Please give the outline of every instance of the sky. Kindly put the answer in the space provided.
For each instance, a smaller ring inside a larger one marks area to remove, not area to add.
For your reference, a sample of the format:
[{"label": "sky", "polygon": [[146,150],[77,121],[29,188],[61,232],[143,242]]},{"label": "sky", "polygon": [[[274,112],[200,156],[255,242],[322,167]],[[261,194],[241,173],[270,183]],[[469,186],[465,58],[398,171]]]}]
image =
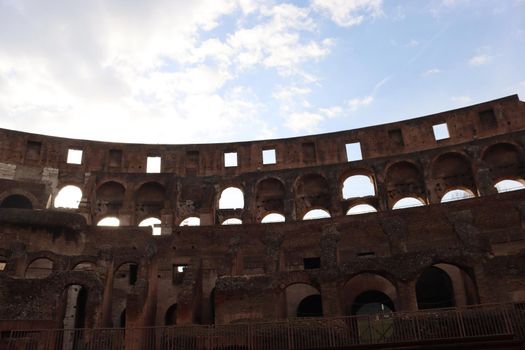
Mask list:
[{"label": "sky", "polygon": [[219,1],[135,0],[0,0],[0,127],[57,136],[108,141],[170,144],[224,142],[289,137],[351,129],[427,115],[517,93],[525,101],[525,0],[310,0],[285,2],[244,0]]}]

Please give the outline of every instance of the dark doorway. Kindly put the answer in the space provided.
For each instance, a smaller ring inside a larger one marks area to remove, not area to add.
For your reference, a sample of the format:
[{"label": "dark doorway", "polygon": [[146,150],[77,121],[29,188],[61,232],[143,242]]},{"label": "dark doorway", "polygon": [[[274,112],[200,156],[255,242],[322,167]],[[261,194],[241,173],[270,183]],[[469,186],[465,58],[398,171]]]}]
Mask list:
[{"label": "dark doorway", "polygon": [[351,314],[354,315],[371,315],[381,313],[386,313],[395,311],[394,305],[391,299],[385,294],[379,291],[371,290],[362,293],[358,295],[352,305]]},{"label": "dark doorway", "polygon": [[297,309],[297,317],[319,317],[323,316],[322,302],[321,295],[317,294],[318,295],[311,295],[303,299],[300,303]]},{"label": "dark doorway", "polygon": [[454,307],[455,305],[455,300],[452,282],[448,274],[440,268],[432,266],[425,270],[416,283],[416,291],[418,307],[420,309],[428,309]]},{"label": "dark doorway", "polygon": [[176,325],[177,322],[176,321],[177,304],[175,303],[169,307],[165,315],[165,325],[167,326]]},{"label": "dark doorway", "polygon": [[20,195],[14,194],[16,195],[11,195],[5,198],[0,205],[0,208],[8,208],[29,209],[33,209],[33,207],[31,201],[26,197],[22,195]]}]

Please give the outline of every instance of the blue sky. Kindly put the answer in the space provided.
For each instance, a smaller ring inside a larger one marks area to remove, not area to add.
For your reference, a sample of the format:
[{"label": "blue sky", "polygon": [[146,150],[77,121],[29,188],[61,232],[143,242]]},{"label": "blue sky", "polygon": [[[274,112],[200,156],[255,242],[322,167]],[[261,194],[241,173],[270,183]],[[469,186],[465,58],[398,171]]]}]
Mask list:
[{"label": "blue sky", "polygon": [[349,129],[426,115],[516,93],[525,100],[525,0],[383,0],[319,0],[284,2],[242,0],[220,1],[132,1],[0,0],[0,127],[68,137],[113,141],[157,143],[202,143],[285,137]]}]

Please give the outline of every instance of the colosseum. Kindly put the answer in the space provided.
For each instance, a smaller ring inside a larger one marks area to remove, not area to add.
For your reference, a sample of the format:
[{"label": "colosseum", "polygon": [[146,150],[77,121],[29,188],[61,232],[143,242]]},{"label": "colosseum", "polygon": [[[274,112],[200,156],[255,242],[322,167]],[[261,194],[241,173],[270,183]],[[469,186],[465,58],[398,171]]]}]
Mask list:
[{"label": "colosseum", "polygon": [[516,95],[423,117],[359,129],[303,137],[235,143],[172,145],[111,143],[62,138],[0,129],[0,349],[351,349],[524,348],[525,335],[525,190],[525,122],[525,103]]}]

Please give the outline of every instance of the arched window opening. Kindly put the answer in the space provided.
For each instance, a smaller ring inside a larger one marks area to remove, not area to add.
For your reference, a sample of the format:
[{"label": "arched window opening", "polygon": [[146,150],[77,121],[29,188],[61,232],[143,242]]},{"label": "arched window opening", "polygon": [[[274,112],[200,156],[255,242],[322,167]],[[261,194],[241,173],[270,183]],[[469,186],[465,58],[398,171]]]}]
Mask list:
[{"label": "arched window opening", "polygon": [[140,222],[138,226],[141,227],[147,227],[147,226],[151,227],[152,231],[152,235],[161,235],[161,229],[160,224],[161,226],[161,220],[159,219],[154,217],[150,217],[145,219]]},{"label": "arched window opening", "polygon": [[84,271],[88,272],[97,270],[96,269],[96,265],[94,263],[90,262],[79,262],[73,269],[73,271]]},{"label": "arched window opening", "polygon": [[102,219],[97,223],[97,226],[112,226],[116,227],[120,225],[120,221],[118,218],[114,217],[106,217]]},{"label": "arched window opening", "polygon": [[342,191],[343,199],[372,196],[375,196],[375,189],[372,178],[368,176],[362,175],[355,175],[347,178],[343,183],[343,187]]},{"label": "arched window opening", "polygon": [[160,184],[156,182],[149,182],[140,186],[136,193],[136,206],[137,210],[145,213],[145,215],[153,217],[160,216],[160,213],[164,206],[164,202],[166,195],[166,191],[164,187]]},{"label": "arched window opening", "polygon": [[61,208],[78,209],[80,202],[82,198],[82,192],[80,188],[76,186],[71,185],[67,185],[60,190],[57,195],[54,201],[54,208]]},{"label": "arched window opening", "polygon": [[501,143],[490,146],[484,153],[483,160],[489,169],[493,179],[510,178],[523,177],[523,156],[517,146],[509,143]]},{"label": "arched window opening", "polygon": [[407,208],[414,207],[424,206],[425,204],[423,201],[417,198],[413,197],[406,197],[399,200],[393,205],[392,209],[394,210]]},{"label": "arched window opening", "polygon": [[380,313],[385,313],[392,312],[395,310],[393,301],[385,294],[382,292],[374,290],[371,290],[364,292],[357,296],[352,306],[352,315],[372,315]]},{"label": "arched window opening", "polygon": [[25,278],[35,279],[39,279],[48,277],[52,273],[53,267],[53,261],[49,259],[45,258],[38,258],[32,262],[27,268],[25,274]]},{"label": "arched window opening", "polygon": [[311,295],[303,299],[299,304],[297,308],[296,317],[323,317],[322,301],[320,293],[315,295]]},{"label": "arched window opening", "polygon": [[229,187],[222,191],[219,201],[219,209],[240,209],[244,208],[244,195],[242,191],[238,188],[234,187]]},{"label": "arched window opening", "polygon": [[285,217],[281,214],[275,213],[271,213],[267,215],[261,220],[261,223],[270,223],[285,222]]},{"label": "arched window opening", "polygon": [[5,198],[4,199],[0,205],[0,208],[7,208],[28,209],[33,209],[33,206],[30,200],[26,197],[22,195],[17,194],[13,194]]},{"label": "arched window opening", "polygon": [[175,325],[177,324],[176,320],[177,320],[176,314],[177,310],[177,303],[175,303],[168,308],[165,315],[165,325],[168,326]]},{"label": "arched window opening", "polygon": [[395,202],[405,197],[412,196],[424,198],[425,194],[425,182],[422,174],[418,167],[414,164],[406,161],[400,161],[389,166],[387,170],[386,183],[386,187],[387,193],[392,193],[397,194],[393,197],[387,197],[389,207],[393,206]]},{"label": "arched window opening", "polygon": [[[329,184],[325,177],[314,173],[312,174],[307,174],[300,177],[296,180],[295,191],[295,204],[297,217],[305,216],[304,215],[307,211],[313,208],[330,208],[331,204],[331,196]],[[316,212],[318,215],[323,215]]]},{"label": "arched window opening", "polygon": [[524,189],[525,185],[521,182],[516,180],[507,180],[509,179],[500,181],[494,185],[498,192],[499,193],[512,191]]},{"label": "arched window opening", "polygon": [[96,198],[99,205],[104,205],[108,211],[115,211],[121,208],[123,204],[125,193],[125,187],[121,184],[115,181],[110,181],[103,184],[97,189],[96,194]]},{"label": "arched window opening", "polygon": [[222,225],[235,225],[242,224],[242,220],[241,220],[237,218],[230,218],[223,221]]},{"label": "arched window opening", "polygon": [[347,211],[346,215],[356,215],[374,212],[377,212],[377,209],[372,206],[368,204],[360,204],[352,207]]},{"label": "arched window opening", "polygon": [[200,218],[196,217],[188,217],[181,222],[180,226],[200,226]]},{"label": "arched window opening", "polygon": [[280,180],[273,178],[263,179],[257,186],[256,195],[256,200],[257,216],[260,217],[270,213],[280,212],[284,212],[284,200],[286,192],[283,184]]},{"label": "arched window opening", "polygon": [[475,195],[470,191],[465,190],[461,189],[454,189],[456,190],[451,190],[445,193],[441,199],[441,203],[453,201],[462,200],[475,197]]},{"label": "arched window opening", "polygon": [[[286,303],[286,317],[300,317],[315,316],[321,314],[322,316],[322,306],[316,302],[320,302],[320,294],[318,290],[310,284],[302,283],[297,283],[290,285],[284,290],[284,294]],[[314,298],[306,299],[312,296],[319,296],[319,298]]]},{"label": "arched window opening", "polygon": [[416,292],[418,307],[420,309],[446,308],[456,306],[455,301],[452,280],[446,272],[436,266],[428,267],[419,278],[416,284]]},{"label": "arched window opening", "polygon": [[314,209],[309,211],[303,216],[303,220],[312,220],[319,219],[330,218],[331,217],[329,213],[325,210],[321,209]]}]

